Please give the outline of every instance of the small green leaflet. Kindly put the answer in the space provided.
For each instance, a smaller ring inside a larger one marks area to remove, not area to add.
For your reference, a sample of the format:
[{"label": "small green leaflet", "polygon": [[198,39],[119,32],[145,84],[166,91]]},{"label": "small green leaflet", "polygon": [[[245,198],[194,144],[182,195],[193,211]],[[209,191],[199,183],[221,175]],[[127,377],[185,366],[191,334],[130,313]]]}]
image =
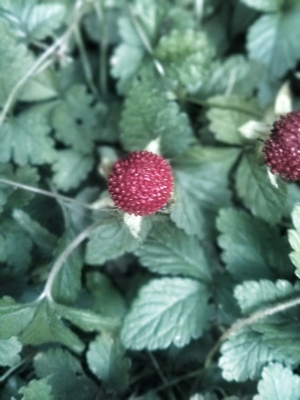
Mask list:
[{"label": "small green leaflet", "polygon": [[265,12],[273,12],[280,11],[281,8],[285,1],[286,0],[241,0],[243,3],[252,8]]},{"label": "small green leaflet", "polygon": [[[38,173],[36,169],[26,165],[22,167],[17,168],[13,168],[13,164],[2,164],[0,167],[0,178],[5,179],[32,186],[36,186],[39,179]],[[34,197],[34,193],[32,192],[19,189],[7,183],[0,183],[0,206],[5,204],[5,208],[9,208],[22,207],[28,205],[29,201]]]},{"label": "small green leaflet", "polygon": [[247,37],[247,47],[250,58],[260,61],[267,66],[268,75],[272,78],[282,77],[287,71],[295,66],[296,62],[299,58],[300,54],[298,43],[300,42],[300,33],[298,28],[300,13],[300,5],[297,0],[293,5],[284,9],[280,12],[263,15],[258,19],[254,23],[249,29]]},{"label": "small green leaflet", "polygon": [[194,146],[186,151],[180,158],[176,158],[173,163],[173,168],[175,179],[175,196],[176,200],[171,212],[171,218],[179,228],[181,228],[189,235],[195,235],[201,239],[210,234],[214,227],[214,216],[219,208],[222,206],[230,204],[230,193],[227,187],[227,176],[240,151],[236,149],[220,149],[209,147]]},{"label": "small green leaflet", "polygon": [[263,366],[268,362],[274,360],[274,355],[270,346],[265,343],[261,334],[255,332],[249,328],[244,328],[243,330],[231,335],[221,348],[221,356],[219,360],[219,366],[222,370],[222,377],[228,381],[244,382],[248,379],[255,379],[259,378]]},{"label": "small green leaflet", "polygon": [[181,84],[191,90],[195,90],[195,87],[201,87],[209,75],[211,69],[213,56],[215,55],[215,51],[206,34],[205,33],[189,29],[184,32],[175,29],[165,36],[162,36],[154,53],[157,58],[161,61],[164,68],[166,77],[169,81],[171,87],[176,87]]},{"label": "small green leaflet", "polygon": [[296,205],[293,210],[292,215],[292,219],[294,226],[297,229],[293,230],[289,230],[288,233],[289,242],[293,250],[289,255],[291,260],[296,268],[295,272],[298,278],[300,278],[300,205]]},{"label": "small green leaflet", "polygon": [[262,374],[262,378],[258,384],[258,394],[253,397],[253,400],[283,400],[281,399],[290,400],[299,400],[300,396],[300,377],[294,374],[289,368],[285,367],[280,364],[270,364],[264,368]]},{"label": "small green leaflet", "polygon": [[99,336],[97,336],[95,340],[90,343],[87,353],[87,360],[90,370],[107,386],[121,393],[126,390],[129,384],[129,374],[130,362],[129,358],[125,357],[125,352],[120,342],[119,338],[114,337],[108,333],[104,332]]},{"label": "small green leaflet", "polygon": [[59,3],[43,4],[39,4],[34,0],[26,0],[26,4],[21,0],[15,0],[12,2],[8,0],[1,1],[0,16],[4,18],[8,21],[16,36],[23,41],[40,40],[44,39],[48,36],[51,36],[56,29],[60,28],[64,20],[66,10],[64,5]]},{"label": "small green leaflet", "polygon": [[68,191],[71,189],[77,188],[80,183],[86,178],[88,174],[92,169],[94,164],[94,158],[90,155],[85,155],[73,150],[70,149],[66,150],[60,150],[56,152],[56,158],[52,166],[53,172],[54,170],[53,182],[57,188],[64,191]]},{"label": "small green leaflet", "polygon": [[49,136],[50,131],[51,129],[45,117],[35,109],[31,109],[22,113],[8,121],[4,122],[0,129],[1,144],[0,151],[0,163],[6,163],[10,161],[14,161],[18,165],[32,164],[39,165],[52,162],[54,158],[53,140]]},{"label": "small green leaflet", "polygon": [[251,210],[253,214],[261,218],[267,222],[274,224],[280,220],[284,212],[284,208],[286,200],[286,187],[285,183],[278,179],[276,185],[272,183],[268,175],[268,171],[266,165],[260,165],[261,161],[253,152],[248,151],[244,153],[236,174],[236,189],[240,198],[244,201],[246,207],[247,207]]},{"label": "small green leaflet", "polygon": [[259,119],[261,116],[261,111],[256,101],[252,100],[246,100],[240,97],[231,95],[233,96],[219,96],[213,97],[208,100],[208,103],[211,107],[207,113],[207,116],[210,122],[209,127],[219,141],[230,144],[235,144],[240,145],[245,141],[238,129],[247,122],[254,119]]},{"label": "small green leaflet", "polygon": [[126,315],[121,333],[121,338],[123,343],[126,348],[137,350],[146,349],[150,350],[167,348],[171,343],[178,347],[182,347],[187,344],[193,339],[199,338],[202,334],[207,322],[208,308],[207,300],[209,296],[207,287],[199,282],[190,279],[176,278],[153,279],[141,289],[137,298],[132,305],[131,311]]},{"label": "small green leaflet", "polygon": [[[56,277],[55,281],[52,288],[52,295],[55,300],[59,303],[68,304],[72,304],[76,299],[81,288],[81,273],[83,266],[83,255],[81,250],[78,246],[66,260],[63,265]],[[67,232],[59,241],[57,249],[55,253],[55,259],[57,259],[67,246],[72,240],[72,235]]]},{"label": "small green leaflet", "polygon": [[288,257],[288,244],[283,236],[282,238],[279,231],[276,227],[271,226],[260,220],[250,216],[244,212],[233,209],[222,209],[217,220],[217,227],[220,233],[218,240],[219,246],[223,249],[222,258],[228,270],[233,277],[238,280],[260,279],[267,278],[271,279],[277,276],[286,277],[291,275],[292,267]]},{"label": "small green leaflet", "polygon": [[125,149],[129,151],[142,150],[153,140],[159,139],[162,154],[166,157],[173,157],[183,152],[193,140],[192,130],[186,113],[180,110],[177,102],[168,99],[166,93],[153,84],[155,81],[151,79],[147,75],[143,75],[141,79],[134,82],[129,92],[125,102],[125,108],[122,115],[121,122],[121,126],[122,132],[121,139]]},{"label": "small green leaflet", "polygon": [[139,241],[133,237],[125,223],[118,218],[112,217],[110,221],[103,220],[103,224],[94,230],[90,237],[86,251],[85,259],[88,264],[95,265],[102,265],[107,261],[118,257],[122,255],[126,252],[132,252],[140,245]]},{"label": "small green leaflet", "polygon": [[196,278],[206,283],[211,281],[211,274],[208,261],[206,257],[203,249],[196,238],[188,236],[171,222],[160,223],[156,223],[143,243],[134,253],[139,257],[141,264],[147,267],[153,272],[165,275],[182,275],[186,277]]},{"label": "small green leaflet", "polygon": [[24,394],[21,400],[36,400],[40,399],[47,400],[54,400],[52,393],[52,389],[50,385],[47,383],[47,379],[42,379],[38,380],[31,380],[27,386],[26,387],[22,387],[19,391],[20,394]]},{"label": "small green leaflet", "polygon": [[93,100],[91,95],[87,93],[86,87],[81,84],[73,84],[66,92],[61,100],[57,104],[53,111],[51,120],[54,128],[56,137],[64,143],[72,148],[79,153],[88,154],[93,151],[94,142],[99,136],[97,122],[97,107],[92,107],[91,104]]},{"label": "small green leaflet", "polygon": [[12,366],[20,361],[20,357],[19,353],[20,353],[22,349],[22,345],[18,340],[16,337],[11,337],[11,338],[3,340],[0,339],[0,366],[3,367],[8,367]]},{"label": "small green leaflet", "polygon": [[267,280],[260,280],[258,281],[246,281],[239,285],[235,287],[234,295],[238,302],[243,314],[247,315],[274,302],[278,302],[281,300],[289,299],[294,295],[300,294],[299,288],[295,289],[291,283],[287,281],[283,280],[277,280],[275,283],[271,281]]},{"label": "small green leaflet", "polygon": [[58,349],[52,349],[46,352],[41,352],[36,355],[34,359],[34,365],[36,374],[38,378],[43,378],[47,379],[47,383],[51,386],[54,399],[64,399],[69,398],[73,400],[82,400],[93,399],[96,397],[97,389],[96,385],[84,372],[78,359],[71,355],[68,351],[57,348]]},{"label": "small green leaflet", "polygon": [[98,272],[91,272],[87,274],[86,281],[86,285],[92,296],[94,300],[94,303],[91,309],[98,314],[112,318],[116,318],[117,320],[121,320],[125,314],[127,309],[124,298],[122,296],[113,285],[110,281],[105,275]]}]

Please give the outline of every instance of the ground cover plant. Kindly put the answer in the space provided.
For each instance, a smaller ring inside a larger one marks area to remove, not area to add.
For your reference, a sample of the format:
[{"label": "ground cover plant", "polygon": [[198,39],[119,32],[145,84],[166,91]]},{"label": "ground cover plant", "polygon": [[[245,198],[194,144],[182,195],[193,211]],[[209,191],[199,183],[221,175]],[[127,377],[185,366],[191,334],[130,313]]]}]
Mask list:
[{"label": "ground cover plant", "polygon": [[0,398],[4,400],[98,400],[102,399],[159,400],[216,400],[221,399],[300,400],[300,285],[300,191],[298,182],[300,167],[300,63],[300,1],[293,0],[2,0],[0,6],[0,296]]}]

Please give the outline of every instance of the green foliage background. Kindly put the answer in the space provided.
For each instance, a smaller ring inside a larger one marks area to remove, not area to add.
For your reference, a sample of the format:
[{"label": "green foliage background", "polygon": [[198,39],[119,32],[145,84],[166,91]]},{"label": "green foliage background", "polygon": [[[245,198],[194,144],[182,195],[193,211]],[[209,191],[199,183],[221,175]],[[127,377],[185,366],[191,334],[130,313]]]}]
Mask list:
[{"label": "green foliage background", "polygon": [[[263,163],[262,145],[278,115],[300,107],[300,1],[295,0],[1,0],[0,10],[0,399],[5,400],[96,400],[103,399],[158,400],[162,399],[215,400],[221,399],[300,400],[300,318],[300,190],[297,183],[288,183],[272,175]],[[175,179],[174,202],[168,211],[143,218],[138,235],[128,220],[112,206],[106,190],[106,171],[117,158],[131,151],[144,149],[157,144],[162,155],[170,161]]]}]

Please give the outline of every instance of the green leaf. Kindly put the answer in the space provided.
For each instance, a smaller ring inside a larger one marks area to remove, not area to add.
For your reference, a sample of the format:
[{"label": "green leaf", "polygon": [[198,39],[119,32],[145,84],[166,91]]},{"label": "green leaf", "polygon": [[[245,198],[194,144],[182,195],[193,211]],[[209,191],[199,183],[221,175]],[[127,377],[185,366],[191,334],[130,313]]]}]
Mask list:
[{"label": "green leaf", "polygon": [[90,370],[107,386],[114,389],[118,392],[123,392],[129,386],[129,376],[130,360],[125,355],[125,353],[119,339],[113,337],[108,333],[103,332],[100,336],[97,336],[95,340],[90,343],[87,355],[87,360]]},{"label": "green leaf", "polygon": [[146,239],[142,244],[134,253],[139,257],[141,264],[145,266],[155,273],[171,275],[182,275],[188,277],[197,278],[205,283],[211,281],[211,274],[209,264],[203,249],[196,238],[188,236],[171,222],[155,223],[153,227]]},{"label": "green leaf", "polygon": [[234,294],[242,311],[245,315],[252,313],[258,309],[272,304],[280,301],[281,300],[286,300],[290,298],[294,295],[299,294],[299,290],[295,289],[291,283],[285,280],[277,280],[275,283],[271,281],[267,280],[261,280],[259,281],[247,281],[235,287]]},{"label": "green leaf", "polygon": [[31,261],[31,256],[32,242],[30,238],[23,232],[19,229],[19,225],[14,221],[9,219],[6,219],[0,222],[0,261],[5,262],[10,266],[19,271],[25,271],[29,265]]},{"label": "green leaf", "polygon": [[44,116],[33,109],[31,109],[4,123],[0,128],[0,134],[2,138],[0,153],[0,162],[5,163],[11,160],[17,164],[22,166],[29,163],[38,165],[52,162],[54,157],[53,140],[48,136],[50,132],[50,128]]},{"label": "green leaf", "polygon": [[71,349],[75,352],[81,352],[84,348],[84,344],[75,334],[64,325],[59,316],[55,311],[55,309],[44,300],[38,305],[34,316],[30,323],[24,330],[20,336],[21,342],[25,345],[34,345],[36,346],[47,343],[59,343]]},{"label": "green leaf", "polygon": [[[83,266],[83,255],[81,250],[77,247],[67,258],[56,276],[51,292],[54,299],[59,303],[68,304],[72,304],[77,298],[79,292],[81,288],[81,273]],[[72,239],[72,234],[66,233],[59,241],[57,249],[55,253],[55,258],[56,260],[59,256],[65,249]]]},{"label": "green leaf", "polygon": [[226,342],[222,345],[221,350],[222,355],[219,360],[219,366],[222,370],[222,377],[228,381],[244,382],[248,379],[258,379],[259,376],[264,365],[268,362],[273,360],[273,356],[271,348],[265,343],[261,335],[253,331],[249,327],[231,335]]},{"label": "green leaf", "polygon": [[133,302],[131,310],[125,318],[121,333],[121,337],[124,345],[128,348],[137,350],[146,349],[150,350],[167,348],[171,343],[180,348],[187,344],[194,338],[199,338],[202,334],[207,322],[208,304],[208,292],[206,286],[199,282],[190,279],[176,278],[164,278],[153,280],[142,288],[139,293],[138,298]]},{"label": "green leaf", "polygon": [[93,311],[100,314],[100,315],[121,320],[126,312],[126,307],[125,300],[105,275],[98,272],[91,272],[87,274],[86,281],[86,285],[88,289],[91,293],[93,297],[94,301],[92,308]]},{"label": "green leaf", "polygon": [[300,205],[296,205],[293,210],[292,215],[292,219],[294,226],[297,229],[293,230],[289,230],[288,232],[288,236],[289,242],[293,250],[294,251],[290,253],[290,258],[292,262],[296,268],[295,272],[298,278],[300,277]]},{"label": "green leaf", "polygon": [[33,303],[29,304],[20,305],[15,303],[12,298],[7,297],[2,298],[4,299],[0,299],[0,339],[8,339],[14,336],[18,336],[30,322],[34,316],[36,309],[36,304]]},{"label": "green leaf", "polygon": [[41,400],[39,399],[48,400],[54,400],[53,396],[51,392],[52,392],[51,386],[48,384],[46,379],[42,379],[40,380],[31,380],[27,386],[26,387],[22,387],[19,391],[19,393],[24,395],[21,400]]},{"label": "green leaf", "polygon": [[[21,207],[26,206],[33,197],[34,193],[26,190],[18,189],[12,184],[6,183],[0,183],[0,212],[5,204],[7,208]],[[0,167],[0,178],[27,185],[36,186],[39,178],[37,170],[28,166],[23,166],[22,168],[18,168],[14,169],[12,164],[2,164]]]},{"label": "green leaf", "polygon": [[161,61],[164,68],[166,76],[172,85],[176,87],[180,84],[187,87],[189,89],[193,90],[195,86],[201,86],[209,76],[215,51],[207,36],[204,32],[200,32],[190,29],[184,32],[174,29],[168,34],[161,37],[155,52],[155,56]]},{"label": "green leaf", "polygon": [[291,272],[291,265],[288,258],[288,245],[285,238],[282,237],[278,229],[241,211],[237,211],[233,209],[222,209],[217,220],[217,228],[221,234],[218,239],[219,246],[223,249],[222,258],[228,270],[233,277],[238,280],[260,279],[264,278],[269,279],[273,279],[280,276],[282,277],[289,276]]},{"label": "green leaf", "polygon": [[52,255],[57,243],[57,237],[51,233],[45,228],[31,218],[29,214],[26,213],[20,209],[13,209],[13,218],[19,225],[28,235],[34,244],[40,248],[44,253],[48,255]]},{"label": "green leaf", "polygon": [[79,361],[67,351],[60,349],[52,349],[46,352],[37,354],[34,359],[34,365],[37,377],[47,379],[47,383],[51,385],[54,399],[63,399],[70,398],[73,400],[82,400],[93,399],[96,397],[97,389],[96,385],[84,372]]},{"label": "green leaf", "polygon": [[[261,78],[261,73],[262,69],[261,65],[253,60],[247,60],[243,55],[232,55],[224,60],[224,62],[215,62],[209,77],[205,81],[198,91],[201,97],[214,96],[229,92],[232,95],[242,96],[244,98],[252,96],[254,90],[258,85]],[[230,96],[230,100],[234,97]],[[235,111],[230,109],[227,111]],[[247,103],[244,99],[243,102]],[[243,111],[241,115],[244,115]]]},{"label": "green leaf", "polygon": [[108,221],[103,220],[103,224],[94,230],[90,237],[86,251],[85,259],[88,264],[95,265],[102,265],[108,260],[114,259],[122,255],[126,252],[132,252],[140,245],[139,241],[132,236],[126,224],[118,219],[114,218],[112,220]]},{"label": "green leaf", "polygon": [[80,153],[87,154],[91,153],[93,150],[94,141],[98,138],[97,115],[97,108],[90,106],[93,100],[91,95],[87,93],[86,86],[79,84],[73,84],[66,92],[63,98],[53,110],[52,123],[55,130],[55,134],[57,138],[67,145],[72,147],[76,151]]},{"label": "green leaf", "polygon": [[260,118],[261,116],[260,108],[255,100],[244,100],[243,98],[236,96],[218,96],[209,99],[208,103],[211,107],[207,113],[207,116],[210,122],[209,127],[219,141],[230,144],[241,144],[245,141],[238,129],[247,122],[251,120]]},{"label": "green leaf", "polygon": [[67,191],[71,189],[77,188],[82,181],[87,177],[88,173],[92,170],[94,162],[93,157],[89,155],[84,155],[76,151],[67,149],[69,150],[61,150],[56,152],[56,159],[53,164],[52,168],[54,172],[53,181],[57,188],[64,191]]},{"label": "green leaf", "polygon": [[286,0],[241,0],[243,3],[252,8],[265,12],[273,12],[280,11],[281,8],[285,1]]},{"label": "green leaf", "polygon": [[260,61],[266,65],[268,70],[268,75],[271,79],[283,76],[289,69],[293,68],[300,56],[299,48],[298,44],[300,40],[300,33],[298,28],[300,13],[300,6],[298,2],[294,2],[294,6],[286,7],[286,9],[280,13],[275,13],[264,15],[254,22],[249,31],[247,37],[247,46],[250,58]]},{"label": "green leaf", "polygon": [[181,157],[174,160],[173,167],[175,182],[175,203],[171,212],[171,218],[179,228],[181,228],[189,235],[196,235],[201,239],[211,233],[214,228],[214,217],[219,207],[230,204],[230,193],[227,187],[228,183],[228,173],[239,154],[239,150],[233,149],[222,149],[210,147],[205,147],[195,146],[184,153]]},{"label": "green leaf", "polygon": [[286,200],[286,185],[281,181],[279,179],[276,186],[272,183],[268,174],[267,167],[264,165],[260,165],[260,160],[257,159],[256,155],[250,152],[245,152],[238,168],[236,175],[236,189],[240,198],[244,201],[246,207],[250,209],[253,214],[261,218],[267,222],[274,224],[280,220],[284,211],[285,202]]},{"label": "green leaf", "polygon": [[262,378],[258,384],[258,394],[253,397],[254,400],[283,400],[281,399],[290,400],[298,400],[300,396],[300,377],[294,374],[289,368],[285,367],[280,364],[270,364],[264,368],[262,374]]},{"label": "green leaf", "polygon": [[152,80],[143,76],[141,81],[136,80],[133,85],[126,98],[125,105],[121,120],[121,127],[122,131],[121,140],[126,150],[131,151],[144,149],[153,140],[159,139],[162,154],[166,157],[172,157],[177,155],[186,149],[193,140],[191,127],[186,113],[182,112],[177,103],[168,99],[166,93],[160,89],[154,87]]},{"label": "green leaf", "polygon": [[41,40],[53,34],[53,32],[61,26],[64,20],[66,10],[64,5],[59,3],[43,4],[36,4],[36,0],[30,0],[25,3],[20,0],[15,0],[12,2],[8,0],[4,0],[1,4],[0,12],[0,16],[4,17],[10,24],[15,34],[19,39],[28,41],[35,40]]},{"label": "green leaf", "polygon": [[16,337],[11,337],[11,338],[4,340],[0,340],[0,365],[1,367],[12,366],[20,361],[20,357],[19,353],[20,353],[22,349],[22,345],[21,344]]}]

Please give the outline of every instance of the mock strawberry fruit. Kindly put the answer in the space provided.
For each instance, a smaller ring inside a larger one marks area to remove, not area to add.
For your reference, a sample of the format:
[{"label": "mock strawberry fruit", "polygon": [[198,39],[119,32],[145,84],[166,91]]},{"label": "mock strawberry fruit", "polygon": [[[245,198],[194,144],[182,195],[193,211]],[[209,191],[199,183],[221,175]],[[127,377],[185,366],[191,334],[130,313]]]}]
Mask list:
[{"label": "mock strawberry fruit", "polygon": [[265,163],[270,167],[272,173],[278,173],[283,179],[295,181],[300,180],[300,110],[298,110],[287,114],[274,123],[273,126],[270,137],[265,141],[263,150]]},{"label": "mock strawberry fruit", "polygon": [[108,190],[116,206],[121,210],[127,213],[142,216],[153,214],[162,208],[170,199],[173,188],[173,180],[171,168],[166,160],[162,157],[147,151],[136,151],[117,161],[114,165],[111,173],[108,178]]}]

